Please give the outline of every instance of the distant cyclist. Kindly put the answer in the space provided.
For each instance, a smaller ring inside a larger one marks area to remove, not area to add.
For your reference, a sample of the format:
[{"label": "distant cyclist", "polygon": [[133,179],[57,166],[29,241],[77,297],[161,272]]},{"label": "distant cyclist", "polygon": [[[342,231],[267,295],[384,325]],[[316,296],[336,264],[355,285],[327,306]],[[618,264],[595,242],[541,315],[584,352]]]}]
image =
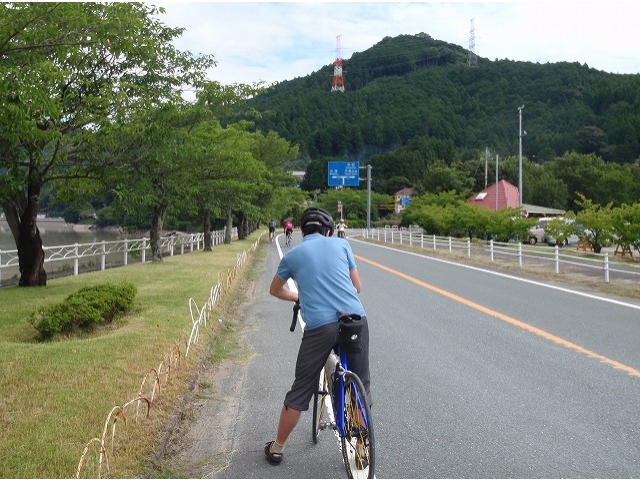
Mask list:
[{"label": "distant cyclist", "polygon": [[270,241],[273,241],[275,234],[276,223],[274,219],[271,219],[269,222],[269,237]]},{"label": "distant cyclist", "polygon": [[[281,463],[286,440],[298,422],[302,411],[308,410],[310,401],[318,387],[319,376],[329,354],[338,342],[338,312],[354,313],[362,316],[363,323],[362,338],[362,352],[348,355],[348,367],[362,379],[370,401],[369,332],[364,309],[358,295],[361,289],[361,282],[350,243],[331,239],[335,226],[332,216],[323,209],[311,207],[302,214],[300,226],[303,237],[302,243],[287,252],[281,260],[270,286],[270,294],[280,299],[294,302],[299,301],[305,326],[296,362],[294,382],[285,396],[275,439],[267,443],[264,450],[267,461],[274,465]],[[290,278],[295,279],[299,292],[288,289],[286,285]]]},{"label": "distant cyclist", "polygon": [[286,242],[287,245],[289,245],[292,237],[294,227],[291,221],[290,220],[286,220],[284,224],[284,230]]},{"label": "distant cyclist", "polygon": [[345,238],[346,236],[346,229],[347,227],[345,223],[341,220],[337,227],[337,234],[339,238]]}]

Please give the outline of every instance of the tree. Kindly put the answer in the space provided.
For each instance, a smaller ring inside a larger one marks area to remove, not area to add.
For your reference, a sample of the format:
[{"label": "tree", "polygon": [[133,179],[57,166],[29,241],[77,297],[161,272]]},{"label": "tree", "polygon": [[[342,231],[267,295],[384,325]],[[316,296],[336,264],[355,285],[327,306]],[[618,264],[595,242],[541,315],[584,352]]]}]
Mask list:
[{"label": "tree", "polygon": [[575,221],[575,215],[573,212],[569,212],[565,218],[555,218],[550,221],[544,227],[544,232],[556,240],[556,244],[560,246],[565,245],[570,236],[574,233],[575,229],[574,223]]},{"label": "tree", "polygon": [[274,218],[282,220],[288,218],[292,219],[292,223],[299,226],[299,220],[309,200],[309,194],[298,188],[290,187],[283,187],[274,191],[270,204],[267,208],[265,218]]},{"label": "tree", "polygon": [[617,244],[629,248],[634,247],[640,254],[640,203],[636,203],[631,205],[623,204],[620,208],[614,209],[613,216],[613,225],[615,232]]},{"label": "tree", "polygon": [[414,198],[409,206],[402,213],[402,225],[416,224],[420,226],[429,234],[463,236],[470,238],[485,236],[491,236],[500,241],[506,242],[512,239],[527,239],[529,228],[535,223],[534,219],[520,218],[518,209],[508,208],[496,211],[469,204],[464,194],[449,191],[436,194],[427,194]]},{"label": "tree", "polygon": [[582,209],[576,213],[575,225],[576,227],[576,234],[582,239],[587,241],[595,253],[601,253],[602,247],[614,240],[613,204],[610,203],[605,206],[601,206],[588,199],[583,194],[578,194],[577,205]]},{"label": "tree", "polygon": [[318,159],[310,162],[306,170],[304,178],[300,185],[302,189],[307,191],[324,190],[327,188],[328,174],[328,161],[325,159]]},{"label": "tree", "polygon": [[600,192],[601,184],[599,181],[605,165],[604,161],[594,154],[585,155],[574,152],[569,152],[553,161],[549,167],[552,174],[555,178],[562,180],[567,187],[569,197],[568,198],[567,210],[576,210],[578,206],[579,197],[578,193],[592,199],[602,198]]},{"label": "tree", "polygon": [[541,168],[533,169],[532,174],[528,175],[527,187],[523,193],[524,203],[567,210],[568,198],[567,186],[562,180],[557,178],[547,169]]},{"label": "tree", "polygon": [[[343,188],[341,189],[330,189],[318,196],[318,206],[327,210],[336,219],[341,218],[341,214],[338,211],[338,202],[341,202],[343,210],[342,217],[350,220],[349,226],[365,225],[367,216],[367,189]],[[388,195],[376,193],[372,193],[371,198],[371,221],[375,221],[380,217],[378,207],[381,205],[387,205],[393,202],[392,198]]]},{"label": "tree", "polygon": [[298,155],[298,146],[292,144],[273,131],[269,131],[265,136],[260,131],[253,134],[249,149],[253,157],[267,169],[259,184],[254,185],[255,195],[251,205],[259,210],[253,216],[254,221],[266,218],[265,212],[270,206],[276,191],[282,188],[291,189],[297,182],[297,178],[284,170],[284,166]]},{"label": "tree", "polygon": [[[146,214],[149,227],[151,257],[153,261],[161,261],[160,237],[169,208],[195,212],[196,206],[193,195],[203,169],[203,151],[208,146],[199,134],[198,127],[205,121],[200,110],[180,101],[153,106],[130,113],[126,121],[103,126],[95,135],[95,141],[90,144],[90,148],[82,149],[83,158],[91,159],[92,179],[101,184],[103,189],[114,194],[117,206],[128,215]],[[75,187],[87,186],[85,182]]]},{"label": "tree", "polygon": [[207,68],[214,64],[211,56],[192,57],[190,53],[177,51],[170,42],[184,30],[167,28],[152,16],[164,10],[138,3],[84,3],[7,3],[0,5],[0,17],[4,19],[0,26],[0,130],[4,133],[0,142],[0,172],[7,173],[0,178],[0,200],[18,249],[21,286],[47,285],[42,242],[37,224],[38,202],[44,184],[87,174],[77,167],[83,162],[76,154],[80,147],[93,141],[93,133],[103,125],[126,117],[130,109],[177,97],[182,86],[194,84],[203,79]]},{"label": "tree", "polygon": [[446,165],[444,161],[439,160],[428,166],[424,174],[421,185],[423,191],[428,192],[436,193],[448,191],[454,191],[467,194],[471,194],[470,193],[475,181],[462,169]]}]

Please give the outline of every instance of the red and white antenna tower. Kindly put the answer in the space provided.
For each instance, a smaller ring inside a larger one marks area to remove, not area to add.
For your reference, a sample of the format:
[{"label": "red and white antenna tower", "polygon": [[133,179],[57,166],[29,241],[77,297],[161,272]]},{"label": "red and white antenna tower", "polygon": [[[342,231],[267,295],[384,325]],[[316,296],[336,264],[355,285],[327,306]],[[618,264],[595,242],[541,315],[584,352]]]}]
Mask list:
[{"label": "red and white antenna tower", "polygon": [[475,50],[475,36],[474,17],[471,20],[471,25],[469,42],[468,63],[469,66],[473,66],[477,65],[477,58]]},{"label": "red and white antenna tower", "polygon": [[334,62],[334,73],[331,91],[339,91],[344,92],[344,80],[342,74],[342,59],[340,51],[341,49],[340,45],[340,41],[341,35],[336,36],[336,59]]}]

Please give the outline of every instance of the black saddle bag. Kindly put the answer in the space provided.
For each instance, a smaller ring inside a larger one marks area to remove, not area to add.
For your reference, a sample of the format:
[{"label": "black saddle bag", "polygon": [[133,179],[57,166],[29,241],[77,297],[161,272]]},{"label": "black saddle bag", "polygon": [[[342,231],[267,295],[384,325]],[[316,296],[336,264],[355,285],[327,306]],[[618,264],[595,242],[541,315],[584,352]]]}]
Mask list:
[{"label": "black saddle bag", "polygon": [[362,351],[362,343],[361,334],[363,326],[363,323],[360,315],[354,314],[344,314],[339,317],[339,342],[341,349],[345,352],[350,354],[354,353],[358,353]]}]

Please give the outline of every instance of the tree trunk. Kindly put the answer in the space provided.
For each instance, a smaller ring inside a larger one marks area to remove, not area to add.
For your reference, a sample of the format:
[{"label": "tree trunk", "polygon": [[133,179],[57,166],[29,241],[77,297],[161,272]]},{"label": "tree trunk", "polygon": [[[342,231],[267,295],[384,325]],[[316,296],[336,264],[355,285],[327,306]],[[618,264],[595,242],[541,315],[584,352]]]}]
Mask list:
[{"label": "tree trunk", "polygon": [[246,228],[245,215],[243,211],[238,211],[240,212],[236,212],[237,221],[238,239],[241,240],[245,239],[247,235],[246,234]]},{"label": "tree trunk", "polygon": [[153,208],[153,213],[150,234],[150,245],[153,262],[162,261],[162,255],[160,243],[160,236],[163,226],[168,206],[160,205]]},{"label": "tree trunk", "polygon": [[230,244],[232,240],[233,217],[232,211],[229,207],[227,210],[227,222],[225,230],[225,236],[224,243],[226,244]]},{"label": "tree trunk", "polygon": [[204,210],[203,214],[204,240],[204,251],[212,251],[211,230],[211,212],[208,210]]},{"label": "tree trunk", "polygon": [[29,191],[30,195],[28,201],[23,202],[25,207],[21,214],[18,206],[14,202],[3,201],[3,208],[18,251],[19,269],[20,273],[19,286],[46,286],[47,276],[44,266],[45,257],[40,233],[37,224],[38,201],[40,197],[40,185],[31,183]]}]

